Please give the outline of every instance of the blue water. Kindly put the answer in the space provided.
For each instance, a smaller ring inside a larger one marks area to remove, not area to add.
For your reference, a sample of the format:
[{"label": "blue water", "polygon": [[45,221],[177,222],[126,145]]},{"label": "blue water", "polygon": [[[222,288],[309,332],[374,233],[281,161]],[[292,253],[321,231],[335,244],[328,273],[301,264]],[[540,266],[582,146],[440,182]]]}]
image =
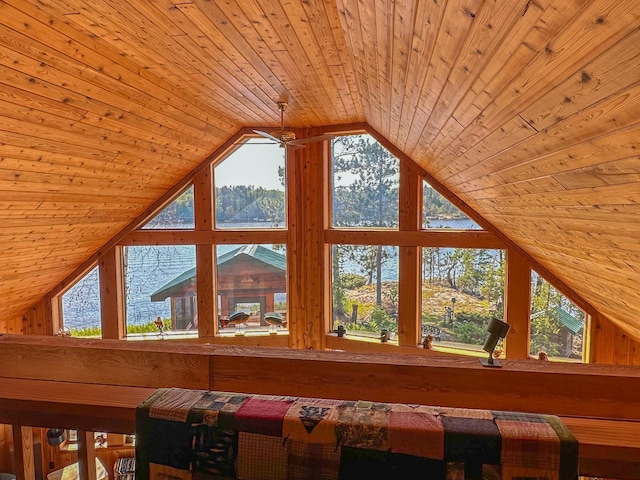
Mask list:
[{"label": "blue water", "polygon": [[[131,325],[148,323],[159,317],[167,318],[171,315],[169,298],[162,302],[151,302],[150,297],[154,292],[179,275],[195,266],[195,246],[179,246],[128,247],[125,254],[126,272],[125,286],[127,323]],[[63,307],[64,325],[69,328],[100,327],[100,312],[98,270],[96,267],[63,296]],[[396,247],[390,247],[394,254],[382,265],[382,281],[398,280],[398,260]],[[453,228],[457,229],[478,228],[471,220],[439,220],[430,222],[430,228]],[[354,261],[343,264],[342,273],[351,273],[364,274]],[[235,247],[234,245],[219,245],[216,250],[221,254]],[[256,224],[225,225],[226,228],[238,228],[255,227]],[[260,223],[258,228],[265,228]]]}]

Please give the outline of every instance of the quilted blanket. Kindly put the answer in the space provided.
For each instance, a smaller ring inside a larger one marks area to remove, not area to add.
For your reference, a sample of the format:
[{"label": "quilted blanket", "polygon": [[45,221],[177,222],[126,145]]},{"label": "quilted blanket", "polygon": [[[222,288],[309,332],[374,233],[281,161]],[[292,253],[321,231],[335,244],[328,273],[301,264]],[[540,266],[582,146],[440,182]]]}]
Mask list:
[{"label": "quilted blanket", "polygon": [[525,479],[572,480],[578,478],[578,445],[572,434],[556,416],[509,412],[370,402],[174,389],[160,389],[137,408],[136,479],[231,479],[254,480],[317,479],[326,480],[423,478],[428,479]]}]

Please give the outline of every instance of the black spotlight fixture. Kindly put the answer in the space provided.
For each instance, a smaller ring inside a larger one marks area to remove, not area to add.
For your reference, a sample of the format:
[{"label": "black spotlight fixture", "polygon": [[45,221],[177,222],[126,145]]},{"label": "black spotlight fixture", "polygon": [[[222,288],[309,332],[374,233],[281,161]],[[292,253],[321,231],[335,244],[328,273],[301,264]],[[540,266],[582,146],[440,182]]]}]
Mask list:
[{"label": "black spotlight fixture", "polygon": [[65,441],[65,432],[63,429],[55,428],[49,428],[46,433],[47,443],[51,446],[57,446],[61,444]]},{"label": "black spotlight fixture", "polygon": [[480,362],[484,367],[501,367],[500,362],[496,359],[493,358],[493,353],[497,344],[500,339],[505,337],[510,327],[507,323],[496,318],[492,318],[487,328],[489,335],[482,349],[489,354],[488,359],[481,359]]}]

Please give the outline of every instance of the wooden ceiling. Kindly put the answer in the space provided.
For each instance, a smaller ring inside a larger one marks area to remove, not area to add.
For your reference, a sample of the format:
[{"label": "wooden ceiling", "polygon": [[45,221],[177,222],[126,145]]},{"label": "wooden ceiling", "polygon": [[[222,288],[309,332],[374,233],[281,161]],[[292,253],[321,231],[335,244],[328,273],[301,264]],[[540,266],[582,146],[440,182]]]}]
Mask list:
[{"label": "wooden ceiling", "polygon": [[275,100],[288,100],[287,124],[296,127],[367,122],[600,311],[640,338],[640,3],[636,0],[190,0],[0,0],[0,326],[20,315],[243,126],[276,126],[279,121]]}]

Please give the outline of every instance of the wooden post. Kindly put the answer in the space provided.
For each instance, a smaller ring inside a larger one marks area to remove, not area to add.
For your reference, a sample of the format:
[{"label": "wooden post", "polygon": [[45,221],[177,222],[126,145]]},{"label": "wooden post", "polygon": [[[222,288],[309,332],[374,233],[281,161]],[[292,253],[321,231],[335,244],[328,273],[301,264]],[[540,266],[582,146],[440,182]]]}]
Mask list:
[{"label": "wooden post", "polygon": [[12,424],[13,434],[14,455],[15,463],[15,474],[19,480],[35,480],[35,468],[34,453],[33,432],[32,427]]},{"label": "wooden post", "polygon": [[96,469],[96,457],[94,433],[92,432],[78,430],[77,434],[78,442],[78,456],[79,478],[81,480],[97,480]]},{"label": "wooden post", "polygon": [[56,335],[62,326],[62,315],[63,311],[62,306],[62,295],[48,296],[45,297],[46,306],[45,304],[45,312],[46,328],[45,335]]},{"label": "wooden post", "polygon": [[[421,296],[420,263],[421,248],[410,246],[400,246],[398,263],[399,269],[398,302],[398,340],[400,346],[416,346],[421,340]],[[400,159],[399,212],[399,229],[403,232],[407,231],[416,232],[420,230],[421,204],[421,178],[407,161]]]},{"label": "wooden post", "polygon": [[122,251],[122,247],[118,246],[114,246],[105,253],[101,258],[99,262],[99,271],[101,318],[102,338],[115,339],[123,339],[126,335],[125,304]]},{"label": "wooden post", "polygon": [[[287,170],[289,203],[289,246],[287,253],[289,304],[288,326],[290,347],[301,349],[324,349],[326,332],[325,305],[324,297],[327,280],[325,261],[324,229],[326,219],[324,215],[323,174],[324,142],[309,143],[305,149],[287,152]],[[305,136],[315,135],[316,131],[307,129]]]},{"label": "wooden post", "polygon": [[[197,244],[196,249],[196,285],[198,308],[198,337],[208,337],[216,335],[218,331],[218,312],[217,297],[215,285],[216,266],[215,261],[215,246],[208,244]],[[212,231],[214,223],[213,187],[213,171],[211,165],[196,175],[194,179],[194,202],[195,230],[200,231]]]},{"label": "wooden post", "polygon": [[507,265],[505,283],[505,317],[511,328],[506,338],[505,345],[506,358],[513,359],[523,359],[529,357],[530,341],[530,321],[531,287],[531,269],[525,257],[513,249],[507,249]]}]

